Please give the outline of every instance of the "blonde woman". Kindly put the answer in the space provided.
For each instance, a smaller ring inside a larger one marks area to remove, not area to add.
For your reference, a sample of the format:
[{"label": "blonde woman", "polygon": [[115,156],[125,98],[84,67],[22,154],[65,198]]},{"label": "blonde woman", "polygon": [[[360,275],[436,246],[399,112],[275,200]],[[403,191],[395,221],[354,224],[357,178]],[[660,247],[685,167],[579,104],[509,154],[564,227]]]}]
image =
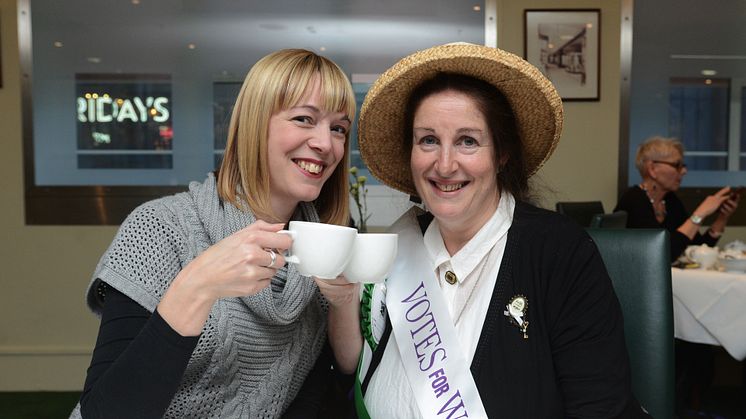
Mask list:
[{"label": "blonde woman", "polygon": [[[289,247],[292,239],[278,232],[290,219],[346,225],[349,219],[347,193],[348,137],[356,106],[351,85],[339,67],[329,60],[306,50],[281,50],[262,58],[248,73],[235,103],[222,167],[201,183],[193,182],[187,192],[145,203],[130,214],[97,266],[87,293],[87,305],[102,318],[98,339],[80,403],[72,417],[142,418],[159,417],[281,417],[299,412],[305,417],[315,417],[321,403],[320,396],[330,372],[331,351],[327,350],[327,322],[344,325],[345,320],[355,321],[353,316],[339,316],[357,292],[353,285],[336,287],[326,300],[312,278],[301,276],[292,265],[286,265],[281,252]],[[340,365],[335,369],[350,373],[355,365]]]},{"label": "blonde woman", "polygon": [[[731,215],[735,212],[741,195],[727,186],[705,198],[693,212],[688,213],[676,194],[687,171],[684,161],[684,151],[682,143],[674,139],[655,136],[645,141],[637,150],[635,164],[642,178],[642,182],[629,188],[620,199],[614,211],[624,210],[628,213],[627,228],[664,228],[670,232],[671,246],[671,261],[675,261],[689,244],[707,244],[714,247],[723,232]],[[700,233],[700,227],[706,217],[717,214],[713,222],[705,233]]]}]

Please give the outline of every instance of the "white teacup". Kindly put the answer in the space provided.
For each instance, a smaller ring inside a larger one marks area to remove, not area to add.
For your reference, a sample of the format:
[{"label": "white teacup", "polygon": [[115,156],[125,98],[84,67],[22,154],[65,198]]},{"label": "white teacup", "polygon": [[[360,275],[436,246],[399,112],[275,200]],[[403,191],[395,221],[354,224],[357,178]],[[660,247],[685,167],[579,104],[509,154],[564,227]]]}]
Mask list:
[{"label": "white teacup", "polygon": [[363,233],[356,236],[354,247],[351,258],[347,266],[344,270],[343,274],[349,282],[372,283],[382,283],[388,274],[397,254],[398,244],[398,234],[376,233]]},{"label": "white teacup", "polygon": [[321,223],[298,221],[290,221],[288,230],[279,231],[289,235],[293,238],[293,242],[285,259],[288,263],[294,263],[299,273],[308,276],[314,276],[324,279],[333,279],[342,273],[349,261],[357,234],[355,229],[347,227]]},{"label": "white teacup", "polygon": [[686,257],[699,264],[701,269],[709,269],[713,268],[718,259],[719,253],[717,247],[710,247],[705,244],[700,245],[691,245],[686,248],[685,253]]}]

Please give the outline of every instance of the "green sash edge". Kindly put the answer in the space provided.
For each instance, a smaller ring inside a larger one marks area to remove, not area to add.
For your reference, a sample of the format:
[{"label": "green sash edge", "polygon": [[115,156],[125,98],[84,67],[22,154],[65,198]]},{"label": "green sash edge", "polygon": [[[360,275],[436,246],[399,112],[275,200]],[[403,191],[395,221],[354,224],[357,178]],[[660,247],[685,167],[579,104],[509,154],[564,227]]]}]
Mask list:
[{"label": "green sash edge", "polygon": [[360,375],[362,364],[362,350],[360,359],[356,373],[354,391],[354,401],[357,414],[359,419],[371,419],[366,407],[364,403],[364,397],[362,393],[362,388],[360,379]]}]

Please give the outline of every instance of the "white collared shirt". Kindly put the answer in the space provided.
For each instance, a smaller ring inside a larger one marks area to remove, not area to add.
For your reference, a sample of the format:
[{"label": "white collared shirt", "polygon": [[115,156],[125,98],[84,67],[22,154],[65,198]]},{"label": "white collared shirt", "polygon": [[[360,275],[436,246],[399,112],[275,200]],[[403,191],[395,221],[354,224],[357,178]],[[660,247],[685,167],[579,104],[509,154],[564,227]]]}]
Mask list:
[{"label": "white collared shirt", "polygon": [[[510,193],[503,193],[496,211],[480,230],[453,256],[449,255],[441,235],[437,219],[430,224],[424,235],[424,244],[430,256],[434,272],[437,277],[460,341],[467,362],[471,364],[493,292],[506,243],[508,230],[512,223],[515,201]],[[448,270],[456,274],[457,282],[451,285],[444,279]]]},{"label": "white collared shirt", "polygon": [[[424,242],[434,273],[437,277],[457,333],[461,348],[468,364],[472,362],[476,348],[496,282],[507,239],[507,232],[512,223],[516,200],[508,193],[502,193],[497,209],[493,215],[465,246],[452,256],[448,254],[442,238],[437,220],[433,221],[424,234]],[[366,407],[372,418],[422,418],[407,378],[395,338],[395,334],[391,333],[381,361],[369,383],[365,396]],[[449,269],[457,275],[457,282],[452,285],[445,282],[445,274]]]}]

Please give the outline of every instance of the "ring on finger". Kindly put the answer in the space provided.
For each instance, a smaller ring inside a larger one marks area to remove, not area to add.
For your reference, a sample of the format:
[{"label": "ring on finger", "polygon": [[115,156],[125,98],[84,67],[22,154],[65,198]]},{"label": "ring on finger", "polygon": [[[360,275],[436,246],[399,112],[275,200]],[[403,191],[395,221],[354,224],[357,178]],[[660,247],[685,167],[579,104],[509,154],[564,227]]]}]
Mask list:
[{"label": "ring on finger", "polygon": [[266,250],[269,254],[271,259],[270,263],[265,267],[270,268],[274,268],[275,263],[277,258],[274,249],[270,248]]}]

